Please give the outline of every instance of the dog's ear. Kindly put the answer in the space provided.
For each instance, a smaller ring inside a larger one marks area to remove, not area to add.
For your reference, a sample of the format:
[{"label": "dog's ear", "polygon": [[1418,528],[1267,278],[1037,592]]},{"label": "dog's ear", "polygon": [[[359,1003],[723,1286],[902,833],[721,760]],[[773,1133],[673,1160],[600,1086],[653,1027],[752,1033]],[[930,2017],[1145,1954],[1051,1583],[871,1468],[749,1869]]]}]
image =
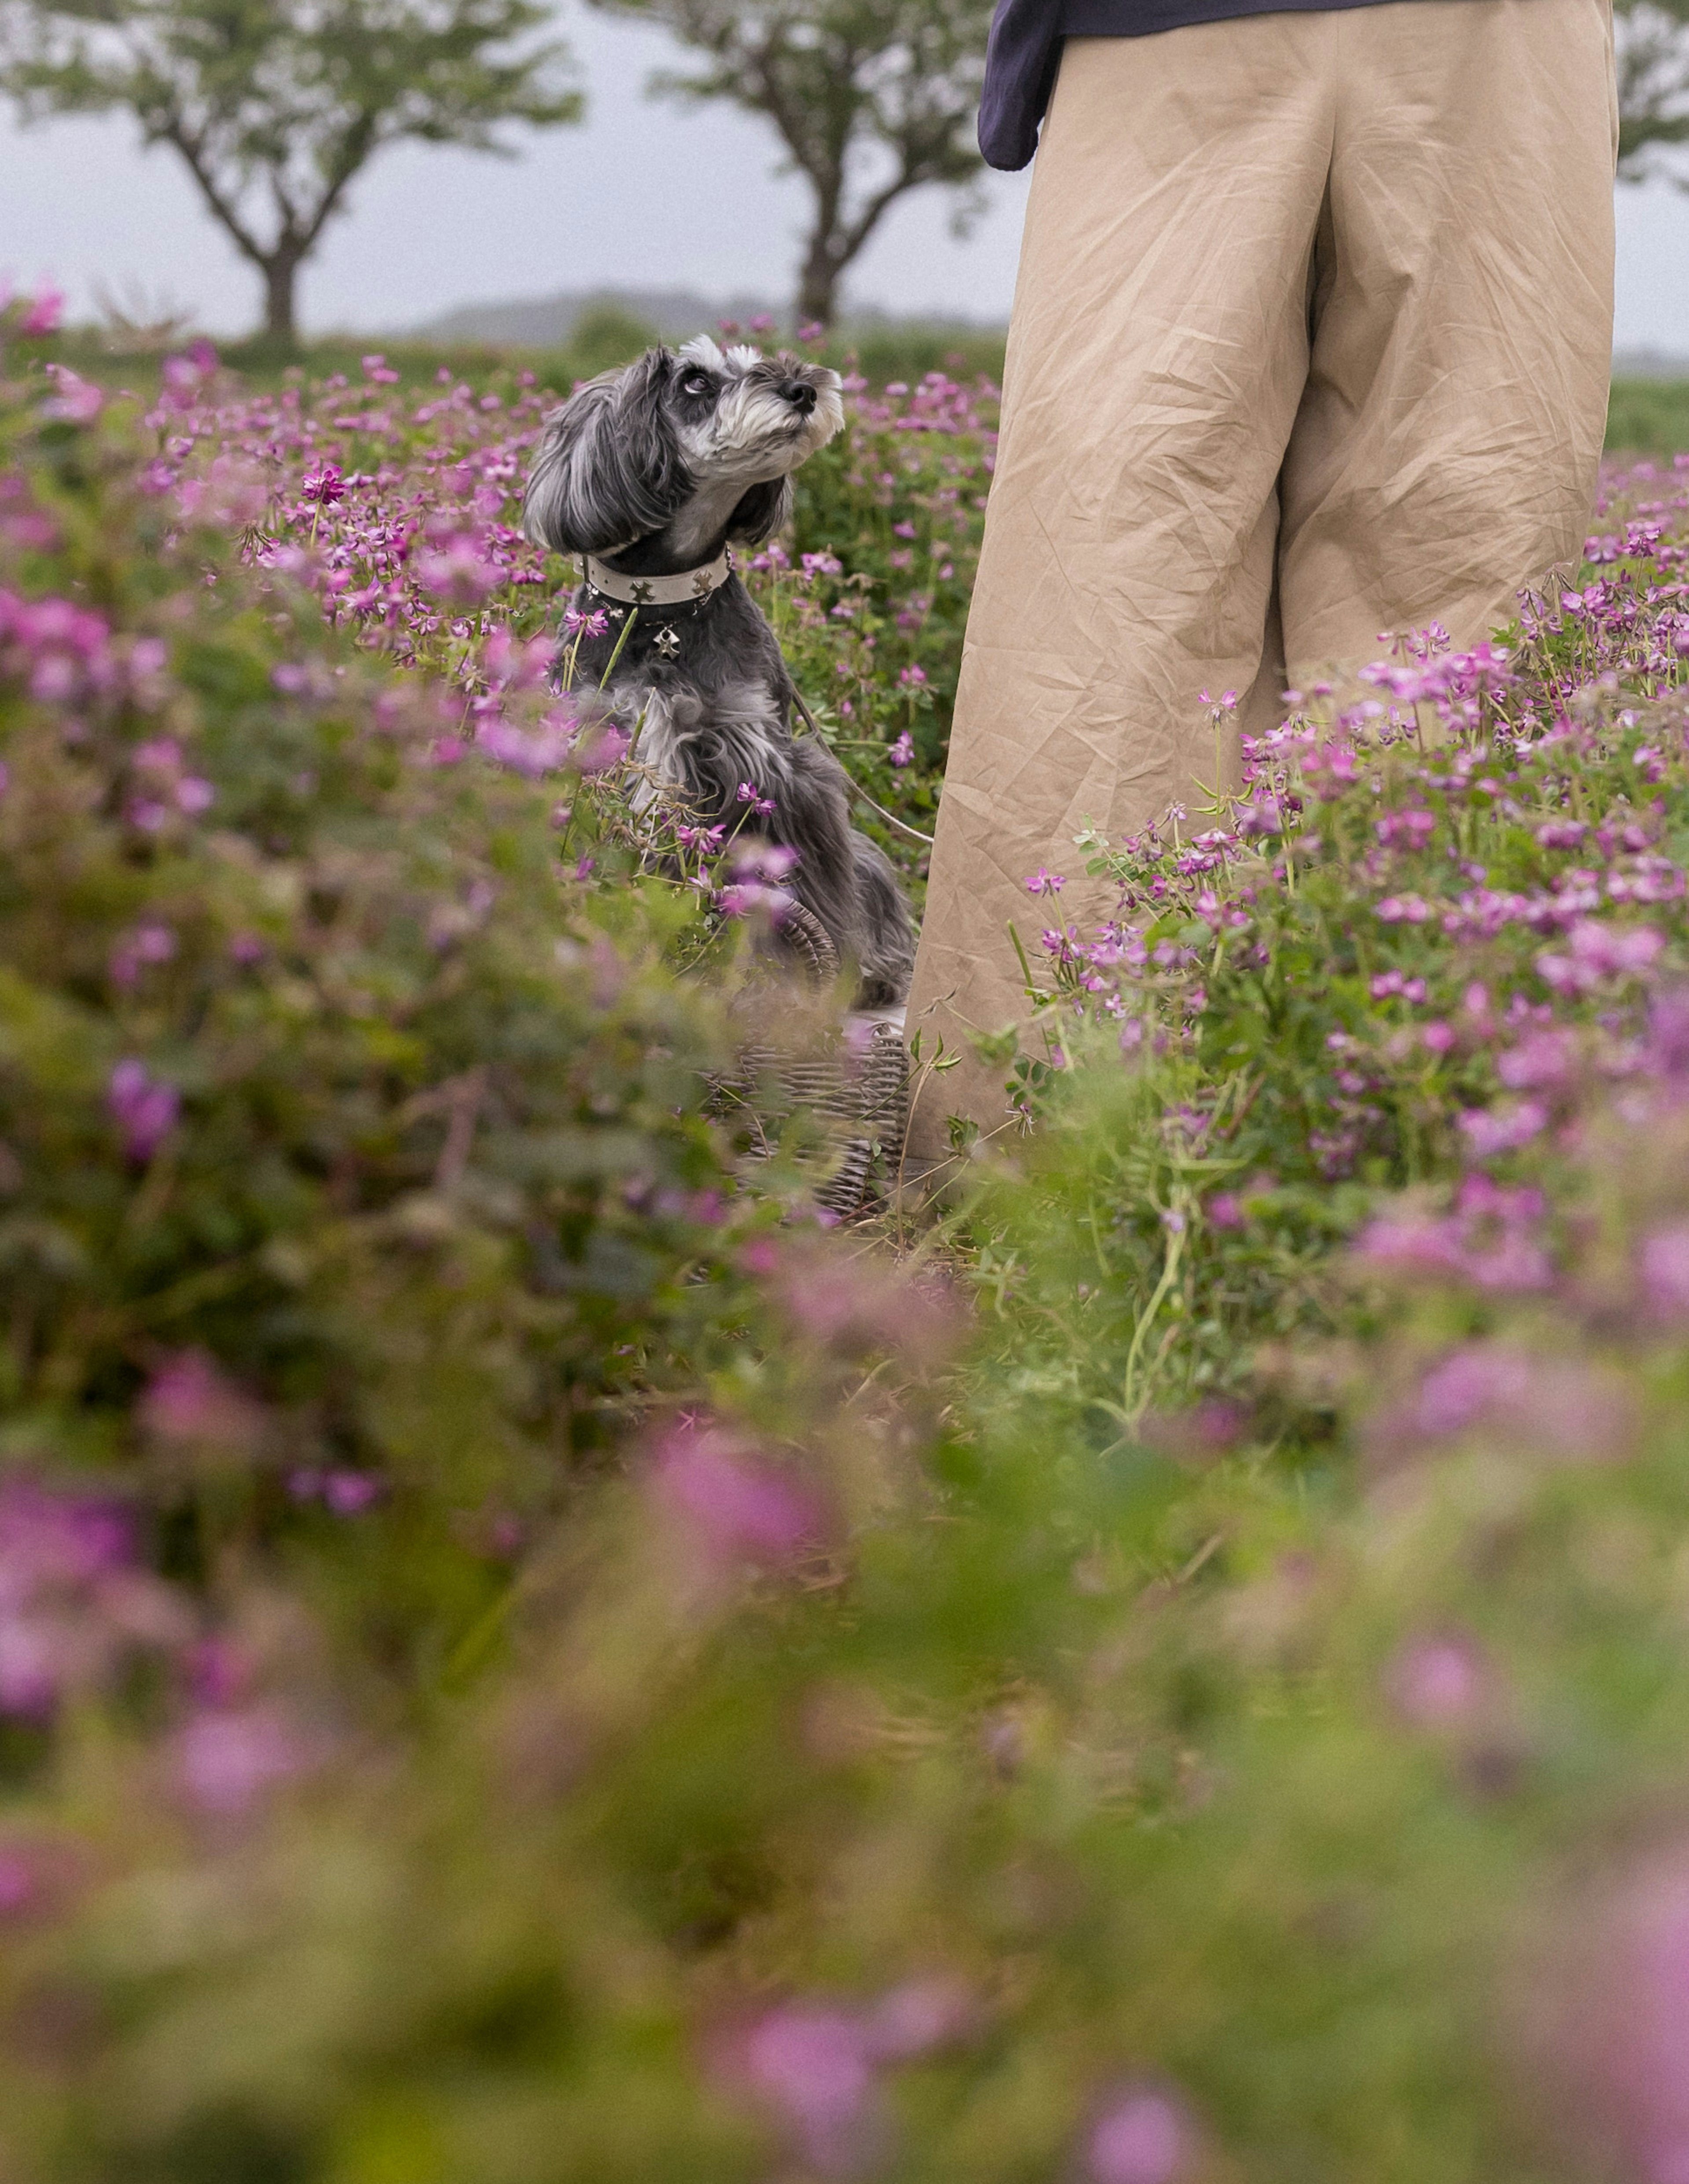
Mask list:
[{"label": "dog's ear", "polygon": [[523,530],[532,543],[560,553],[605,552],[661,529],[684,504],[692,484],[663,399],[676,362],[671,351],[657,348],[627,367],[599,375],[582,387],[549,420],[524,499]]},{"label": "dog's ear", "polygon": [[752,545],[762,543],[790,521],[794,496],[791,477],[785,476],[752,486],[740,499],[728,521],[727,533],[728,539]]}]

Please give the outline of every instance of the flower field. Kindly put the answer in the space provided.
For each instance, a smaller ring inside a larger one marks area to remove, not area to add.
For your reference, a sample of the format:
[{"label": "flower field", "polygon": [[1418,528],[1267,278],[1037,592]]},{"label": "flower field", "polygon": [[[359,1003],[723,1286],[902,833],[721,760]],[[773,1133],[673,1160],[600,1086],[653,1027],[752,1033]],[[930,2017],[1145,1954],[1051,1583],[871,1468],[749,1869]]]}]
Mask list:
[{"label": "flower field", "polygon": [[[10,304],[0,404],[0,2184],[1682,2184],[1689,2143],[1689,471],[1615,474],[1578,579],[1466,656],[1427,632],[1348,688],[1300,693],[1234,802],[1072,854],[1119,883],[1118,916],[1098,931],[1063,922],[1064,875],[1028,876],[1036,1031],[1014,1076],[1028,1129],[936,1227],[831,1223],[801,1116],[757,1159],[729,1099],[770,875],[678,816],[630,816],[627,754],[581,691],[554,687],[564,571],[521,542],[516,502],[546,393],[516,373],[417,388],[376,355],[326,383],[254,390],[196,349],[127,401],[71,370],[43,311]],[[878,804],[929,830],[991,456],[991,392],[938,375],[853,393],[850,432],[806,470],[794,532],[750,571],[825,733]],[[911,881],[917,846],[867,811]]]}]

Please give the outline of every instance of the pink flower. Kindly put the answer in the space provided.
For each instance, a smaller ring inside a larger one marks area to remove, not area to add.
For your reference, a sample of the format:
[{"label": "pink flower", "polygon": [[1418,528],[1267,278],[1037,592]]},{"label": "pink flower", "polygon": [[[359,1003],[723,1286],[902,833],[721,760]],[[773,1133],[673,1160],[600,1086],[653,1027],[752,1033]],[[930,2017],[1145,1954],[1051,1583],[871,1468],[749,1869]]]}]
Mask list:
[{"label": "pink flower", "polygon": [[1184,2108],[1172,2095],[1151,2086],[1137,2086],[1118,2094],[1091,2128],[1086,2145],[1086,2171],[1091,2184],[1175,2184],[1179,2176],[1189,2173],[1194,2150],[1192,2130]]},{"label": "pink flower", "polygon": [[476,747],[499,765],[532,781],[562,769],[570,760],[577,733],[572,719],[564,716],[527,732],[504,719],[483,719],[476,730]]},{"label": "pink flower", "polygon": [[861,2164],[879,2134],[874,2074],[862,2021],[850,2013],[819,2007],[783,2005],[767,2013],[751,2030],[744,2042],[744,2068],[748,2083],[778,2112],[799,2140],[808,2164],[823,2176],[846,2175]]},{"label": "pink flower", "polygon": [[1053,896],[1065,886],[1065,877],[1050,872],[1041,865],[1035,873],[1026,879],[1025,885],[1028,893],[1035,896]]},{"label": "pink flower", "polygon": [[652,1482],[659,1502],[683,1520],[712,1557],[724,1561],[788,1561],[823,1529],[815,1497],[720,1429],[682,1423],[668,1434],[660,1448]]},{"label": "pink flower", "polygon": [[99,415],[104,405],[104,394],[99,387],[84,380],[64,365],[51,364],[46,367],[56,389],[54,396],[42,405],[42,413],[47,419],[81,426],[92,423]]},{"label": "pink flower", "polygon": [[223,1816],[244,1813],[266,1790],[298,1773],[306,1762],[300,1741],[285,1717],[275,1707],[260,1704],[236,1711],[208,1709],[190,1719],[177,1736],[176,1752],[177,1778],[190,1802],[203,1811]]},{"label": "pink flower", "polygon": [[1541,1134],[1549,1120],[1547,1111],[1539,1100],[1528,1100],[1492,1109],[1462,1111],[1457,1119],[1474,1159],[1488,1160],[1507,1151],[1517,1150]]},{"label": "pink flower", "polygon": [[1385,1691],[1395,1709],[1414,1727],[1441,1728],[1471,1716],[1483,1695],[1486,1679],[1485,1667],[1474,1648],[1464,1639],[1447,1636],[1418,1640],[1403,1647],[1391,1663],[1385,1675]]},{"label": "pink flower", "polygon": [[147,1433],[161,1441],[250,1451],[262,1437],[265,1423],[262,1407],[224,1373],[207,1351],[193,1349],[177,1352],[155,1371],[138,1405],[138,1415]]},{"label": "pink flower", "polygon": [[1537,956],[1536,967],[1547,983],[1561,991],[1589,991],[1603,978],[1642,976],[1650,969],[1664,946],[1664,937],[1651,927],[1619,928],[1585,917],[1573,925],[1569,935],[1570,957],[1547,951]]},{"label": "pink flower", "polygon": [[443,548],[421,554],[415,564],[416,580],[424,589],[461,607],[473,608],[507,582],[507,573],[484,556],[479,538],[472,533],[454,534]]},{"label": "pink flower", "polygon": [[1639,1263],[1645,1298],[1652,1316],[1661,1321],[1681,1323],[1689,1318],[1689,1223],[1675,1223],[1649,1231],[1642,1239],[1639,1253]]},{"label": "pink flower", "polygon": [[25,299],[26,307],[19,328],[21,334],[31,337],[44,335],[56,331],[60,324],[65,301],[64,295],[48,284],[42,284],[32,299]]},{"label": "pink flower", "polygon": [[384,1490],[383,1482],[368,1474],[348,1470],[330,1471],[323,1479],[321,1491],[325,1506],[337,1515],[347,1516],[362,1513],[381,1499]]},{"label": "pink flower", "polygon": [[0,1919],[14,1918],[29,1906],[36,1897],[37,1886],[33,1864],[12,1847],[0,1847]]},{"label": "pink flower", "polygon": [[901,769],[911,763],[916,754],[911,736],[908,729],[901,732],[890,747],[888,754],[889,762],[895,767]]},{"label": "pink flower", "polygon": [[114,983],[125,989],[133,987],[138,981],[142,967],[163,964],[172,959],[176,950],[176,936],[169,927],[150,923],[137,928],[114,948],[109,970]]},{"label": "pink flower", "polygon": [[1558,1086],[1564,1084],[1572,1073],[1576,1052],[1571,1033],[1563,1029],[1534,1031],[1498,1057],[1496,1070],[1501,1082],[1511,1089]]},{"label": "pink flower", "polygon": [[332,463],[325,463],[318,468],[307,472],[301,479],[299,491],[303,500],[324,507],[337,504],[344,498],[345,488],[343,476],[337,466]]},{"label": "pink flower", "polygon": [[106,1105],[123,1135],[126,1156],[138,1166],[149,1162],[177,1123],[181,1096],[174,1086],[152,1078],[140,1061],[128,1058],[114,1067],[108,1086]]},{"label": "pink flower", "polygon": [[1637,2184],[1683,2184],[1689,2176],[1689,1859],[1680,1844],[1636,1859],[1591,1900],[1557,1912],[1556,1927],[1567,1937],[1567,1957],[1537,1982],[1538,2018],[1545,2034],[1541,2058],[1547,2089],[1561,2100],[1568,2135],[1592,2157],[1586,2173],[1619,2176]]}]

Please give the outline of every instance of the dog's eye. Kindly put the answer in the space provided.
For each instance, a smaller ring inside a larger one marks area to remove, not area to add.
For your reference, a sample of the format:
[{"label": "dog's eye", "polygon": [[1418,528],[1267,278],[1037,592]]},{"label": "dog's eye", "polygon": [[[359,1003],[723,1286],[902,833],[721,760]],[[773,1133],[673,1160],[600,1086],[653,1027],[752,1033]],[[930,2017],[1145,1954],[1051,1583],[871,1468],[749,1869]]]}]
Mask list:
[{"label": "dog's eye", "polygon": [[708,375],[700,371],[694,371],[688,374],[682,382],[682,392],[689,396],[700,397],[707,395],[713,391],[713,382]]}]

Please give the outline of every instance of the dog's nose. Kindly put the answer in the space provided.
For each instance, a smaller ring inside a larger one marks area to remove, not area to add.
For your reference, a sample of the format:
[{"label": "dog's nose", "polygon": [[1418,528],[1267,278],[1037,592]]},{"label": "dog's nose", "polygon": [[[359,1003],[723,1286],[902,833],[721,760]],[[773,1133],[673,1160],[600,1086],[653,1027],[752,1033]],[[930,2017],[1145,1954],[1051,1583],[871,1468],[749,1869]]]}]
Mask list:
[{"label": "dog's nose", "polygon": [[813,386],[804,381],[791,377],[782,383],[780,392],[783,398],[797,410],[806,415],[813,411],[816,405],[817,393]]}]

